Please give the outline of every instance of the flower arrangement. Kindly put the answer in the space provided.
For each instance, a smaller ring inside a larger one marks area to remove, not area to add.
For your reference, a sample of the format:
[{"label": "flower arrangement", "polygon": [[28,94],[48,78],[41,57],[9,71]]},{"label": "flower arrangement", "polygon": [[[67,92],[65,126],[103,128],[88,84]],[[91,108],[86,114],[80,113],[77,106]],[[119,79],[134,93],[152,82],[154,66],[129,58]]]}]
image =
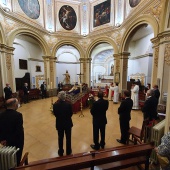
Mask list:
[{"label": "flower arrangement", "polygon": [[91,109],[94,102],[95,102],[93,94],[90,93],[88,99],[88,105],[90,109]]}]

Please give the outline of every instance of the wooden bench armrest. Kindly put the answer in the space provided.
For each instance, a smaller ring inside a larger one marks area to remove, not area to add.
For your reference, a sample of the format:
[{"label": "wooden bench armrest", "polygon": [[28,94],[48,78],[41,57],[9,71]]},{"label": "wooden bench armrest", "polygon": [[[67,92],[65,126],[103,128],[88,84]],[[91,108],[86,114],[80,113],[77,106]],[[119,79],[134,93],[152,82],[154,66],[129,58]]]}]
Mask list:
[{"label": "wooden bench armrest", "polygon": [[30,153],[26,152],[23,157],[19,165],[19,166],[28,165],[28,154]]}]

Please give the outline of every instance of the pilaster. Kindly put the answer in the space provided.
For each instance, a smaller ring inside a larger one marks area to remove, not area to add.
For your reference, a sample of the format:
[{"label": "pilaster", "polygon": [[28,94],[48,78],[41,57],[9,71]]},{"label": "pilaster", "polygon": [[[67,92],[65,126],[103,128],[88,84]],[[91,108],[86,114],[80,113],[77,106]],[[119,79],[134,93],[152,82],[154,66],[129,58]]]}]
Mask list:
[{"label": "pilaster", "polygon": [[13,92],[17,91],[16,90],[15,80],[14,71],[14,65],[13,52],[15,48],[7,46],[3,44],[0,44],[0,51],[1,55],[0,62],[1,67],[2,87],[5,87],[5,84],[8,83],[9,83],[11,87]]}]

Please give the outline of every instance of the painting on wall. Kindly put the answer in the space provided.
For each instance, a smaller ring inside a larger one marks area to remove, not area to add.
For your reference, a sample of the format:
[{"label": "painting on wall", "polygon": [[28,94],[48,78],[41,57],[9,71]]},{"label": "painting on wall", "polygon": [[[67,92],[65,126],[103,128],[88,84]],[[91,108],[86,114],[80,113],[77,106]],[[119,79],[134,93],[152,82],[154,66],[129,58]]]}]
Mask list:
[{"label": "painting on wall", "polygon": [[142,0],[129,0],[129,4],[132,8],[137,6],[140,2]]},{"label": "painting on wall", "polygon": [[76,14],[74,10],[71,6],[67,5],[65,5],[61,7],[59,11],[59,17],[58,15],[60,23],[63,28],[67,30],[73,30],[75,27],[77,22],[77,18]]},{"label": "painting on wall", "polygon": [[18,2],[22,10],[29,18],[34,19],[38,19],[40,15],[40,8],[39,1],[37,0],[18,0]]},{"label": "painting on wall", "polygon": [[93,17],[94,15],[93,22],[93,27],[96,27],[110,22],[110,14],[111,4],[111,0],[106,0],[108,1],[105,1],[95,6],[94,7],[94,13]]},{"label": "painting on wall", "polygon": [[22,69],[27,70],[27,60],[19,59],[19,69]]},{"label": "painting on wall", "polygon": [[41,72],[41,66],[36,66],[36,72]]}]

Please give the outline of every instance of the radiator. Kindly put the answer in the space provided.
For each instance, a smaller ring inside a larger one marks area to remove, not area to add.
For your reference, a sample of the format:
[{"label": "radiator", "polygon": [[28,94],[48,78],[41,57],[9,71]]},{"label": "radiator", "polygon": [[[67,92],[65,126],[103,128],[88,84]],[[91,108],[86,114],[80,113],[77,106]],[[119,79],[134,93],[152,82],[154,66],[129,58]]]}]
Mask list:
[{"label": "radiator", "polygon": [[16,149],[16,147],[8,147],[10,146],[6,147],[4,146],[2,147],[1,145],[0,150],[0,170],[10,170],[8,169],[13,168],[17,166],[17,161],[16,152],[20,149]]},{"label": "radiator", "polygon": [[[162,138],[164,134],[165,122],[165,118],[164,120],[155,125],[152,129],[151,134],[151,141],[153,141],[155,145],[156,148],[159,144],[160,146],[161,141],[161,137]],[[155,163],[157,163],[157,156],[155,151],[153,150],[151,154],[150,160]]]}]

